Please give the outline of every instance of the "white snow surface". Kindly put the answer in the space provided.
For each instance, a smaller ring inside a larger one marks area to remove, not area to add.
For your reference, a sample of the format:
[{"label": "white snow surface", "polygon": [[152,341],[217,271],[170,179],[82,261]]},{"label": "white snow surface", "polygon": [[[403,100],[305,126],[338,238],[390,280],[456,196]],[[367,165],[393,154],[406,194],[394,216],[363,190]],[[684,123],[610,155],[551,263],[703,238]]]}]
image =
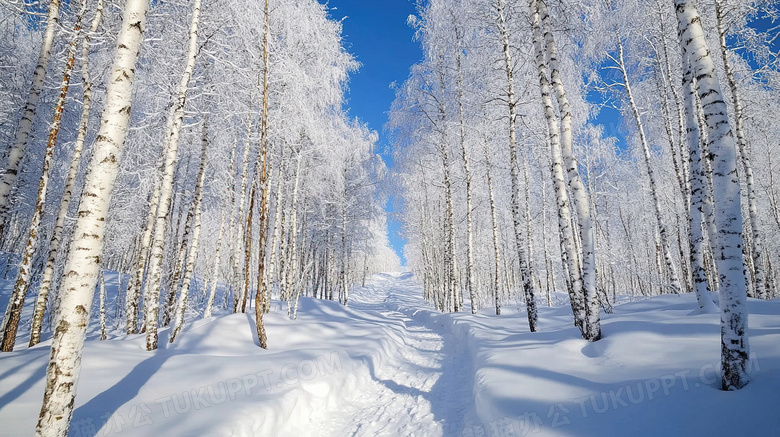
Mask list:
[{"label": "white snow surface", "polygon": [[[94,328],[87,340],[70,436],[525,436],[779,436],[780,432],[780,302],[750,300],[751,384],[736,393],[719,391],[718,366],[720,351],[718,314],[697,314],[694,294],[661,296],[617,305],[614,314],[602,314],[603,339],[593,344],[580,339],[568,307],[539,308],[540,332],[529,334],[525,314],[506,305],[502,316],[491,315],[488,308],[477,314],[439,314],[423,302],[421,285],[408,273],[375,275],[365,288],[354,287],[348,309],[335,302],[303,298],[297,321],[288,320],[286,308],[277,304],[266,320],[270,349],[262,351],[256,338],[253,318],[248,314],[217,315],[210,319],[189,321],[175,344],[167,345],[168,328],[161,330],[160,351],[145,352],[143,335],[125,336],[114,330],[107,341],[98,341]],[[27,331],[22,327],[15,352],[0,354],[0,436],[32,436],[42,400],[50,340],[27,350]]]}]

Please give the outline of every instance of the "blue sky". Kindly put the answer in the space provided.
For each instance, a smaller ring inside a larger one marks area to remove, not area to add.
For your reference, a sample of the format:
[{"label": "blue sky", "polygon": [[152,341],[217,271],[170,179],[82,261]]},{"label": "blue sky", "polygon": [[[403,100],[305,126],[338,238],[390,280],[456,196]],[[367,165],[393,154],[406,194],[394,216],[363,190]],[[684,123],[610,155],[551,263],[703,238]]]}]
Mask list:
[{"label": "blue sky", "polygon": [[[350,79],[347,106],[352,117],[358,117],[380,134],[378,147],[388,167],[392,167],[389,145],[383,127],[387,120],[387,113],[394,98],[395,92],[389,85],[394,82],[401,84],[408,76],[409,68],[421,59],[422,55],[418,42],[413,39],[413,30],[406,25],[407,17],[415,12],[415,0],[328,0],[331,18],[343,21],[343,31],[345,47],[362,65],[359,71],[353,74]],[[400,223],[392,216],[392,201],[387,208],[391,214],[388,218],[388,232],[391,244],[404,262],[403,253],[404,242],[399,233]]]}]

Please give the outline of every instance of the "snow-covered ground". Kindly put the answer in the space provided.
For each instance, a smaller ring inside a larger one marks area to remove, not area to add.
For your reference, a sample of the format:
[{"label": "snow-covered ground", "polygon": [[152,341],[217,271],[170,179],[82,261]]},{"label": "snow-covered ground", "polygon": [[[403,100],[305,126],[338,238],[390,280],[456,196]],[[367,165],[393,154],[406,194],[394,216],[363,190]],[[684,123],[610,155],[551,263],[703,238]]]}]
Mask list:
[{"label": "snow-covered ground", "polygon": [[[285,308],[278,307],[266,319],[270,350],[259,349],[252,318],[245,314],[221,315],[189,323],[174,345],[167,345],[167,330],[161,331],[163,349],[146,353],[142,334],[99,342],[92,334],[87,342],[70,436],[520,436],[524,435],[587,436],[775,436],[780,435],[780,301],[749,301],[752,356],[752,382],[738,393],[718,391],[719,329],[717,314],[692,315],[694,295],[664,296],[618,305],[613,315],[603,315],[604,339],[592,345],[580,339],[566,307],[540,308],[540,333],[529,334],[525,315],[505,307],[505,315],[437,314],[422,302],[420,285],[408,274],[376,275],[366,287],[353,289],[349,309],[330,301],[302,299],[297,321],[288,320]],[[25,436],[33,433],[41,401],[49,342],[0,355],[0,436]],[[17,343],[26,344],[25,330]]]}]

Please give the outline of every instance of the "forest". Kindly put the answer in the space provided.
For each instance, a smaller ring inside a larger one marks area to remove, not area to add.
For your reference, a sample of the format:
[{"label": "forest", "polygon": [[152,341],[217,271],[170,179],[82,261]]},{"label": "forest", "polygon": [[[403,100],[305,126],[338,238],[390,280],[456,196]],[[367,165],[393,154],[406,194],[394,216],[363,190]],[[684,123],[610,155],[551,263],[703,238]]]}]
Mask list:
[{"label": "forest", "polygon": [[[748,299],[769,300],[780,298],[780,186],[780,158],[772,158],[780,144],[780,24],[780,6],[774,0],[527,0],[418,0],[408,23],[423,52],[395,93],[385,126],[370,126],[349,112],[349,77],[361,68],[327,2],[312,0],[0,0],[0,253],[4,315],[0,331],[0,357],[48,348],[37,436],[66,436],[71,425],[85,342],[141,338],[147,354],[169,348],[202,322],[244,312],[244,328],[263,350],[286,341],[269,334],[263,320],[280,312],[289,320],[310,317],[312,299],[350,305],[355,292],[364,306],[386,273],[408,269],[420,285],[420,298],[440,313],[466,312],[524,319],[527,333],[541,332],[552,308],[566,308],[569,323],[586,343],[602,342],[602,320],[627,300],[692,294],[695,314],[720,314],[720,390],[740,390],[749,383]],[[405,266],[391,246],[387,229],[389,201],[402,225]],[[388,150],[381,150],[379,128],[389,139]]]},{"label": "forest", "polygon": [[778,111],[778,35],[776,2],[679,1],[517,2],[504,0],[467,2],[430,0],[411,21],[422,43],[424,59],[412,67],[409,78],[399,89],[390,114],[401,190],[404,197],[403,221],[410,242],[405,257],[424,285],[425,297],[441,311],[461,311],[468,296],[472,313],[492,305],[500,315],[502,303],[515,298],[526,303],[529,331],[536,332],[538,304],[555,305],[554,292],[565,289],[576,325],[587,341],[600,340],[600,309],[609,313],[617,296],[624,294],[647,296],[696,292],[700,312],[717,311],[709,292],[719,292],[722,315],[724,366],[723,389],[738,389],[746,383],[745,366],[748,356],[746,298],[778,298],[776,266],[779,224],[772,156],[778,145],[773,115]]}]

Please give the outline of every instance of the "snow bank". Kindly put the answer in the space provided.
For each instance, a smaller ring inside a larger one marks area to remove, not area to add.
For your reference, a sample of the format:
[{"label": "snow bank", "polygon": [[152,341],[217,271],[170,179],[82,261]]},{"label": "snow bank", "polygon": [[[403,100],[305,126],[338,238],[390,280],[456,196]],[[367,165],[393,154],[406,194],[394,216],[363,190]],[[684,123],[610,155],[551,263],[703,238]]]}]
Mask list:
[{"label": "snow bank", "polygon": [[[285,307],[265,317],[270,350],[262,350],[256,337],[253,318],[246,314],[225,315],[189,323],[173,346],[167,343],[169,328],[161,329],[160,350],[153,352],[144,351],[144,335],[123,336],[103,342],[92,339],[87,340],[70,436],[120,435],[134,436],[171,435],[254,436],[309,435],[314,423],[320,423],[324,416],[337,410],[341,399],[348,398],[371,381],[373,369],[380,368],[402,343],[403,326],[392,323],[380,316],[356,312],[333,302],[301,299],[298,321],[287,320]],[[0,420],[3,436],[24,436],[33,433],[42,399],[50,339],[34,347],[0,355]],[[27,344],[21,336],[19,344]]]},{"label": "snow bank", "polygon": [[[460,436],[593,436],[616,435],[649,436],[667,435],[704,436],[780,436],[780,415],[776,400],[780,387],[780,301],[749,301],[752,382],[740,392],[719,391],[719,316],[715,314],[695,314],[696,300],[693,294],[665,296],[619,305],[611,315],[602,315],[603,339],[592,344],[581,339],[567,308],[540,308],[540,332],[529,333],[525,313],[507,311],[500,317],[485,311],[475,316],[465,313],[441,315],[429,310],[415,312],[415,317],[428,319],[449,327],[452,335],[462,338],[474,370],[474,392],[477,421],[461,430]],[[396,306],[410,308],[399,299]]]}]

